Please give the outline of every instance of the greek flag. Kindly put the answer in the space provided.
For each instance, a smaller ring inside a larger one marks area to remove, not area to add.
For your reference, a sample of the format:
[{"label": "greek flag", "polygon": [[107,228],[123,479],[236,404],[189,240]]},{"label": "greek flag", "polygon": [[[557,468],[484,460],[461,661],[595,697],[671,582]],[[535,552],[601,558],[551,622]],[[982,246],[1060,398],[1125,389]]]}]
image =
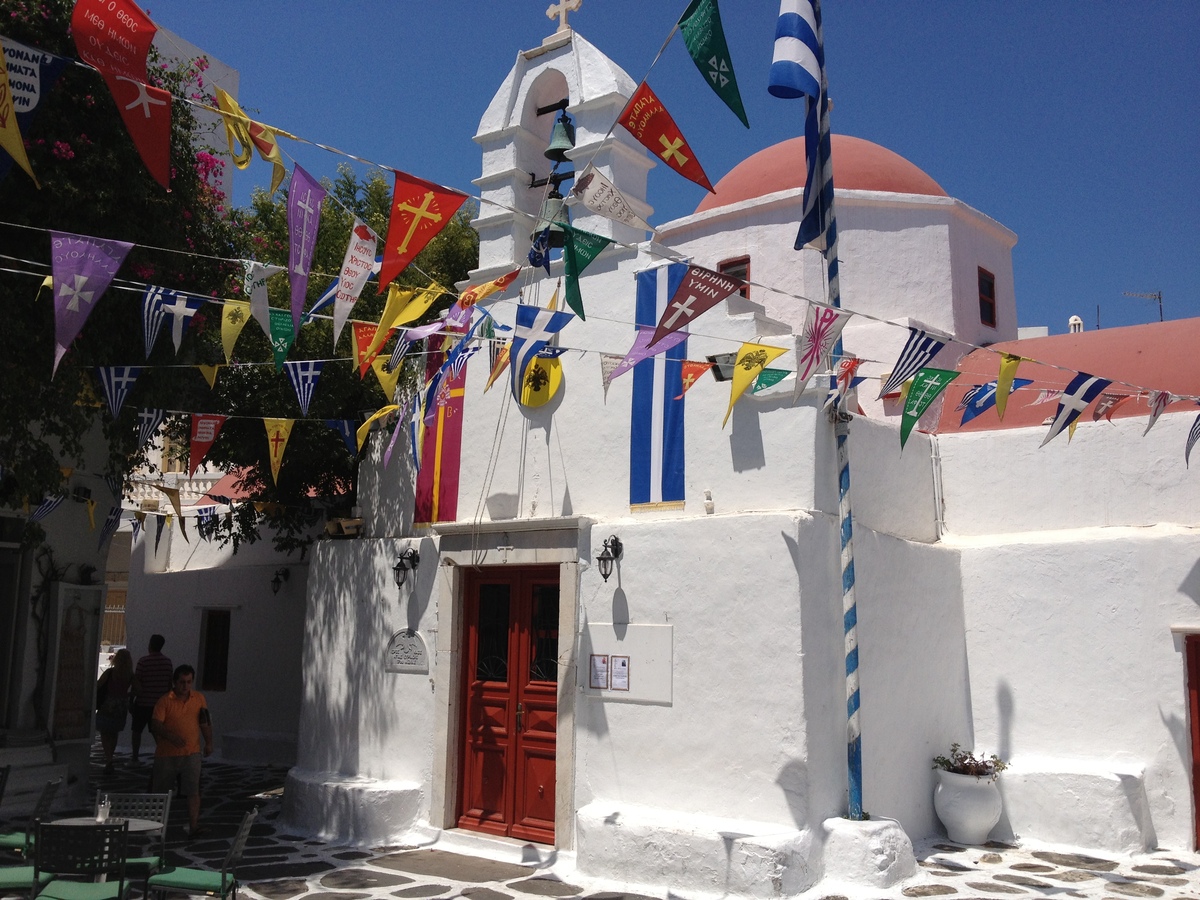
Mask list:
[{"label": "greek flag", "polygon": [[945,341],[931,335],[925,331],[909,327],[910,334],[907,342],[889,377],[881,390],[879,397],[899,391],[904,382],[913,377],[921,369],[929,364],[945,345]]},{"label": "greek flag", "polygon": [[307,360],[303,361],[285,361],[285,369],[296,393],[302,416],[307,416],[311,401],[324,364],[324,360]]},{"label": "greek flag", "polygon": [[59,495],[49,498],[43,499],[42,503],[30,514],[28,521],[32,523],[42,520],[57,508],[66,499],[64,495]]},{"label": "greek flag", "polygon": [[143,409],[139,411],[138,434],[138,449],[144,447],[157,432],[165,418],[165,410],[159,409]]},{"label": "greek flag", "polygon": [[142,371],[142,367],[134,366],[116,366],[112,367],[99,367],[98,371],[106,401],[113,417],[116,418],[130,390]]},{"label": "greek flag", "polygon": [[1076,420],[1093,400],[1111,385],[1111,381],[1080,372],[1075,377],[1061,393],[1056,414],[1049,431],[1039,446],[1044,446]]},{"label": "greek flag", "polygon": [[563,329],[575,317],[572,313],[555,311],[531,305],[522,304],[517,306],[515,330],[510,352],[511,391],[514,398],[520,403],[521,391],[529,363],[549,341],[552,337]]},{"label": "greek flag", "polygon": [[1190,467],[1190,454],[1195,445],[1200,438],[1200,416],[1198,416],[1191,427],[1187,440],[1185,452],[1185,467]]},{"label": "greek flag", "polygon": [[800,249],[810,243],[823,244],[830,223],[833,200],[833,186],[820,8],[818,0],[781,0],[768,91],[774,96],[786,99],[806,98],[805,133],[806,171],[803,213],[795,248]]}]

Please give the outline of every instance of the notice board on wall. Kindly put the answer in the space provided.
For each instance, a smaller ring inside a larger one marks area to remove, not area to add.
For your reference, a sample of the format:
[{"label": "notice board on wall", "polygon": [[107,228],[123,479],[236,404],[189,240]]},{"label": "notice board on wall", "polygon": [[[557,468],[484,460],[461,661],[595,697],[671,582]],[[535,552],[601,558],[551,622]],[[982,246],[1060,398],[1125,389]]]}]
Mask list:
[{"label": "notice board on wall", "polygon": [[648,704],[671,705],[673,685],[673,626],[662,624],[623,624],[592,622],[585,625],[581,641],[578,671],[580,688],[586,696],[605,702],[627,702]]}]

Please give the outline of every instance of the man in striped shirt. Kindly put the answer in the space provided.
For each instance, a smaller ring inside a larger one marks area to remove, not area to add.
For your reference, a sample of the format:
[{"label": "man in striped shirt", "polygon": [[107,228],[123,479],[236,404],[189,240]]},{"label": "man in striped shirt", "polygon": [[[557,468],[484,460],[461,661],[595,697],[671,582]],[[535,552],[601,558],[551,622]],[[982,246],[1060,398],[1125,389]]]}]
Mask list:
[{"label": "man in striped shirt", "polygon": [[131,737],[131,763],[138,763],[142,733],[149,723],[155,705],[160,698],[172,689],[173,662],[161,652],[166,640],[161,634],[152,634],[148,647],[149,653],[138,660],[134,671],[140,684],[140,689],[135,698],[132,710]]}]

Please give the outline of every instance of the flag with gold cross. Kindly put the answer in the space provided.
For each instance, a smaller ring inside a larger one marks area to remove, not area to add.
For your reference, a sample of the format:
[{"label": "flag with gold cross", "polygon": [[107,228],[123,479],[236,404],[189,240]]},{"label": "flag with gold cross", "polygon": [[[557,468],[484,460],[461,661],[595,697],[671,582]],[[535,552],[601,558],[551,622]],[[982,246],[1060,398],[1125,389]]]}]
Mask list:
[{"label": "flag with gold cross", "polygon": [[713,188],[695,155],[668,111],[646,82],[642,82],[624,108],[618,121],[630,134],[646,147],[660,160],[683,176],[712,192]]},{"label": "flag with gold cross", "polygon": [[394,280],[438,232],[445,227],[466,199],[466,195],[397,171],[395,175],[395,185],[391,205],[390,219],[379,279],[380,288]]}]

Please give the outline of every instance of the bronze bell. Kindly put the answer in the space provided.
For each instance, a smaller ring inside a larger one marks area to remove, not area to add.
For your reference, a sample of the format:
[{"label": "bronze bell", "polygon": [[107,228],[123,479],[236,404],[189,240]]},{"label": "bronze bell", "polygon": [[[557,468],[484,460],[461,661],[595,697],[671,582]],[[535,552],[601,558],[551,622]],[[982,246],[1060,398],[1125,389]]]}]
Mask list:
[{"label": "bronze bell", "polygon": [[567,162],[567,151],[575,147],[575,128],[564,109],[554,124],[550,144],[544,152],[546,158],[556,163]]},{"label": "bronze bell", "polygon": [[532,241],[543,231],[549,228],[549,247],[554,248],[561,248],[565,246],[565,231],[561,225],[570,223],[569,214],[563,197],[556,189],[552,189],[544,199],[534,232],[529,236]]}]

